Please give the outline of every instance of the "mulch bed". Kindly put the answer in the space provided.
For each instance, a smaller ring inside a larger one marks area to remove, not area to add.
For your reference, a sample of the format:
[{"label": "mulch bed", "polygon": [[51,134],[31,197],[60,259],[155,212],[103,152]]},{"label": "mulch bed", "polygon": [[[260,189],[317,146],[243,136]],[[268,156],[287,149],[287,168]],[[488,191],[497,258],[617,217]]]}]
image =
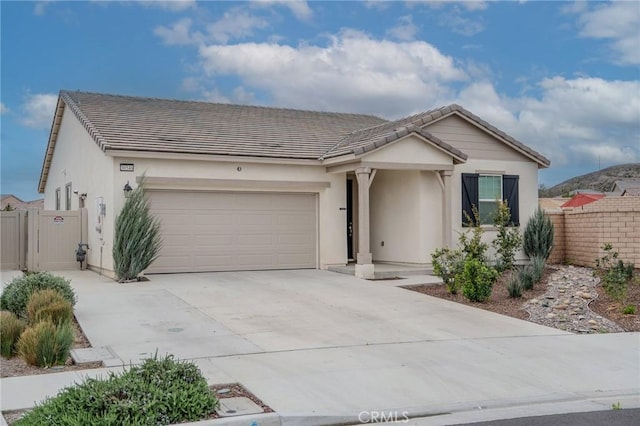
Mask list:
[{"label": "mulch bed", "polygon": [[547,290],[547,286],[548,278],[553,271],[552,267],[546,267],[542,280],[529,291],[524,291],[522,297],[516,299],[509,297],[506,285],[507,276],[503,275],[494,284],[492,293],[489,299],[485,302],[470,302],[463,296],[461,290],[456,294],[449,293],[445,285],[421,285],[403,286],[403,288],[447,300],[467,305],[512,317],[525,320],[529,319],[529,314],[522,307],[523,303],[530,299],[538,298],[544,294]]},{"label": "mulch bed", "polygon": [[[636,269],[634,273],[634,277],[628,285],[628,290],[626,299],[622,302],[618,302],[612,298],[606,293],[601,285],[597,285],[598,298],[590,303],[589,308],[601,316],[609,319],[617,324],[628,332],[640,332],[640,270]],[[623,314],[623,308],[629,305],[635,305],[636,309],[636,314]]]}]

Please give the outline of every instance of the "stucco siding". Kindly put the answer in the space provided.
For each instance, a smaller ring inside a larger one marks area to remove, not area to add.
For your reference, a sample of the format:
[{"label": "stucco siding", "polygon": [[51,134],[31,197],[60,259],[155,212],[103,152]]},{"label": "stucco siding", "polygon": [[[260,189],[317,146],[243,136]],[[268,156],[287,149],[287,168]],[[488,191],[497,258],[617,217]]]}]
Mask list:
[{"label": "stucco siding", "polygon": [[[113,269],[111,258],[113,228],[114,208],[112,201],[113,197],[113,172],[112,159],[103,153],[78,120],[69,110],[65,110],[60,127],[44,194],[44,209],[49,210],[55,209],[55,194],[56,188],[60,188],[61,194],[61,209],[65,209],[65,185],[70,182],[73,190],[77,190],[79,194],[86,193],[85,207],[87,208],[89,221],[88,228],[88,238],[89,250],[87,254],[89,266],[100,267],[100,246],[103,251],[103,267],[107,269]],[[97,230],[98,224],[97,200],[101,196],[106,208],[104,221],[101,228],[102,234]],[[79,196],[72,193],[71,200],[71,209],[76,210],[79,206]],[[70,247],[74,251],[77,247]],[[100,240],[103,235],[105,240]]]},{"label": "stucco siding", "polygon": [[[347,262],[346,243],[346,212],[340,208],[345,207],[345,173],[326,174],[324,166],[288,165],[190,160],[150,159],[116,157],[113,164],[114,186],[121,189],[128,180],[132,187],[137,187],[136,178],[143,174],[151,180],[155,177],[174,179],[175,183],[165,185],[163,189],[217,191],[263,191],[313,193],[318,193],[318,226],[319,230],[318,241],[319,264],[322,269],[331,264],[343,264]],[[190,187],[189,182],[181,183],[182,178],[190,179],[211,180],[211,186],[207,187],[206,183],[196,188]],[[134,164],[134,172],[120,172],[120,163]],[[296,188],[284,188],[278,185],[282,182],[296,182]],[[124,203],[124,198],[116,197],[116,210],[120,209]],[[255,186],[240,185],[242,181],[255,182]],[[323,183],[325,187],[319,188],[317,183]],[[155,185],[153,189],[162,189]]]},{"label": "stucco siding", "polygon": [[480,129],[463,118],[453,115],[426,126],[425,130],[468,155],[469,159],[505,160],[512,161],[520,161],[527,160],[527,158],[509,146],[493,137],[488,133]]},{"label": "stucco siding", "polygon": [[421,231],[421,211],[420,207],[421,175],[419,171],[403,171],[381,170],[378,171],[371,187],[370,201],[371,205],[370,214],[371,244],[371,250],[374,261],[422,263],[424,256],[421,252],[423,247]]},{"label": "stucco siding", "polygon": [[392,143],[391,144],[364,156],[362,160],[389,163],[415,163],[438,164],[452,164],[452,159],[450,155],[422,140],[418,137],[413,135]]}]

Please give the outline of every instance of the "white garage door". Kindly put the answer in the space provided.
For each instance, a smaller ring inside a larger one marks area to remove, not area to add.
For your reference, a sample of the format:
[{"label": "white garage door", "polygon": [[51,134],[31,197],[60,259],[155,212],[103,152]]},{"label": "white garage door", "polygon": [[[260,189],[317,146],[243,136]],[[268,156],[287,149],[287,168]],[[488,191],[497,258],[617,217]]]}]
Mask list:
[{"label": "white garage door", "polygon": [[317,243],[316,196],[312,194],[215,192],[164,191],[149,191],[151,211],[161,222],[163,245],[159,257],[147,272],[194,272],[315,268]]}]

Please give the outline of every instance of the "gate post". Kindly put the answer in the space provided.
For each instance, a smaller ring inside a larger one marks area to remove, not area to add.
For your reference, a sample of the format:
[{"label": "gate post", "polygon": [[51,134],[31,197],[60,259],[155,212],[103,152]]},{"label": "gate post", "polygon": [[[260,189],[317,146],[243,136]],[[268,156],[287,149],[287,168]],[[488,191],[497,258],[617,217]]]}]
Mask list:
[{"label": "gate post", "polygon": [[29,209],[27,212],[27,250],[26,269],[30,271],[39,271],[38,260],[38,252],[39,230],[39,210],[35,209]]}]

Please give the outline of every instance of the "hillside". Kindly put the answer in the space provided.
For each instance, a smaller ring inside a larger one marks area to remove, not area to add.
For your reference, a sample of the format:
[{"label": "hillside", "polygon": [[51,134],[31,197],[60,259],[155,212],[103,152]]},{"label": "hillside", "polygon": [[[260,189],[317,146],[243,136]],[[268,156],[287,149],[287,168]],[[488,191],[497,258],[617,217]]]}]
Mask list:
[{"label": "hillside", "polygon": [[551,197],[560,196],[576,189],[590,189],[603,192],[610,191],[615,181],[624,178],[640,178],[640,163],[631,163],[629,164],[617,165],[599,171],[586,174],[569,179],[550,188],[540,189],[540,197]]}]

